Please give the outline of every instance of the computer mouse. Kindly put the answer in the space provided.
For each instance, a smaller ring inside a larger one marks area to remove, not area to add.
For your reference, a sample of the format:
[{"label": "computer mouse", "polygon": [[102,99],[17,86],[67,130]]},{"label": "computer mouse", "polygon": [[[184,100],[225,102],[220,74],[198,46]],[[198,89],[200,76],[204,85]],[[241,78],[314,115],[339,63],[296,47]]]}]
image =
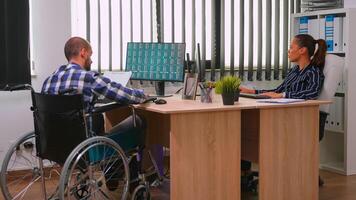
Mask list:
[{"label": "computer mouse", "polygon": [[166,100],[162,99],[158,99],[154,101],[156,105],[157,104],[165,104],[168,102]]}]

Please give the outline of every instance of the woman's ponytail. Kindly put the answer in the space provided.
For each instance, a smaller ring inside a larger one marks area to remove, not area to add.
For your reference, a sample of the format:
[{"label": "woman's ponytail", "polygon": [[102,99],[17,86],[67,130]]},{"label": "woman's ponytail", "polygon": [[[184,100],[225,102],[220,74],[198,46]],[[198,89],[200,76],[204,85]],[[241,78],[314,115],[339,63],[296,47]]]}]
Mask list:
[{"label": "woman's ponytail", "polygon": [[325,40],[321,39],[316,40],[315,41],[313,37],[307,34],[300,34],[295,36],[296,39],[299,47],[306,47],[308,52],[308,56],[310,57],[311,61],[311,65],[318,67],[322,69],[323,69],[325,63],[325,59],[326,53],[327,48]]},{"label": "woman's ponytail", "polygon": [[321,39],[315,40],[315,42],[317,46],[316,52],[314,54],[311,60],[311,65],[317,66],[318,67],[322,69],[324,69],[323,68],[325,64],[325,60],[326,52],[327,48],[325,40]]}]

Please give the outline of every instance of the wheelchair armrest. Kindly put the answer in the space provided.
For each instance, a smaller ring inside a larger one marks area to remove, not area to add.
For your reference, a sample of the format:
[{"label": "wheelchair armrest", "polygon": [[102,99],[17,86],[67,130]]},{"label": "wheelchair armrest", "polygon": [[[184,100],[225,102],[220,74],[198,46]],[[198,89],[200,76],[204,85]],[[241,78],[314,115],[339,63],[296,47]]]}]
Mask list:
[{"label": "wheelchair armrest", "polygon": [[[98,106],[94,106],[93,110],[87,115],[91,115],[98,114],[102,113],[107,112],[114,109],[119,108],[127,107],[131,109],[131,111],[133,118],[133,126],[135,127],[137,126],[136,117],[136,113],[135,106],[131,104],[121,104],[117,102],[111,102],[113,103],[102,104]],[[149,99],[145,101],[145,103],[147,102],[156,100],[158,98],[149,98]]]},{"label": "wheelchair armrest", "polygon": [[94,106],[94,107],[90,113],[87,115],[91,116],[90,115],[98,114],[110,111],[117,108],[121,108],[126,107],[130,108],[132,113],[133,119],[134,127],[136,127],[136,114],[135,107],[133,105],[129,104],[121,104],[117,102],[113,102],[111,103],[103,104],[98,106]]},{"label": "wheelchair armrest", "polygon": [[[135,116],[135,107],[131,104],[122,104],[111,100],[107,103],[105,100],[104,103],[99,103],[102,101],[94,101],[97,102],[94,107],[94,108],[90,114],[94,114],[103,113],[111,110],[114,109],[122,107],[127,107],[131,108],[133,116],[134,114]],[[155,97],[150,97],[145,101],[142,103],[147,103],[152,101],[153,103],[157,98]]]},{"label": "wheelchair armrest", "polygon": [[114,102],[110,103],[97,105],[96,104],[91,112],[91,114],[97,114],[107,112],[114,109],[119,108],[130,106],[126,104],[121,104],[117,102]]}]

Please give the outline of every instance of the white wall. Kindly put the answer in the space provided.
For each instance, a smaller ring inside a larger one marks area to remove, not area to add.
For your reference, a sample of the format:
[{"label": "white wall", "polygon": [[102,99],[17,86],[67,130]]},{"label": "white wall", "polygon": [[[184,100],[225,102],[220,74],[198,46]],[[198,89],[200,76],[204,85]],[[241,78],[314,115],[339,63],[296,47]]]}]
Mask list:
[{"label": "white wall", "polygon": [[356,0],[344,0],[344,7],[347,8],[356,8]]},{"label": "white wall", "polygon": [[[71,4],[70,0],[35,0],[30,1],[32,8],[33,32],[33,52],[35,64],[35,70],[36,76],[32,78],[32,84],[38,92],[41,87],[42,83],[46,77],[56,69],[60,65],[66,62],[63,51],[64,44],[71,34]],[[17,92],[0,92],[0,162],[2,162],[3,157],[9,146],[20,135],[33,130],[33,120],[31,111],[29,109],[31,104],[30,93],[27,91],[21,91]]]}]

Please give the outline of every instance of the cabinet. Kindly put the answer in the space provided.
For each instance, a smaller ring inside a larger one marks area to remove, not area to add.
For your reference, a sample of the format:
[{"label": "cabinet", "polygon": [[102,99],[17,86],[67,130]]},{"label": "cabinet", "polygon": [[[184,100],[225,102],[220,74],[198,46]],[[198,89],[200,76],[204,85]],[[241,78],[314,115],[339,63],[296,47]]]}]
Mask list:
[{"label": "cabinet", "polygon": [[291,37],[297,34],[304,33],[310,34],[316,39],[321,38],[327,40],[328,49],[328,53],[336,54],[345,58],[345,66],[342,80],[339,84],[327,121],[325,135],[320,144],[320,168],[329,170],[343,174],[348,175],[356,174],[356,83],[356,54],[356,8],[347,8],[345,9],[338,9],[317,11],[305,13],[291,14]]}]

